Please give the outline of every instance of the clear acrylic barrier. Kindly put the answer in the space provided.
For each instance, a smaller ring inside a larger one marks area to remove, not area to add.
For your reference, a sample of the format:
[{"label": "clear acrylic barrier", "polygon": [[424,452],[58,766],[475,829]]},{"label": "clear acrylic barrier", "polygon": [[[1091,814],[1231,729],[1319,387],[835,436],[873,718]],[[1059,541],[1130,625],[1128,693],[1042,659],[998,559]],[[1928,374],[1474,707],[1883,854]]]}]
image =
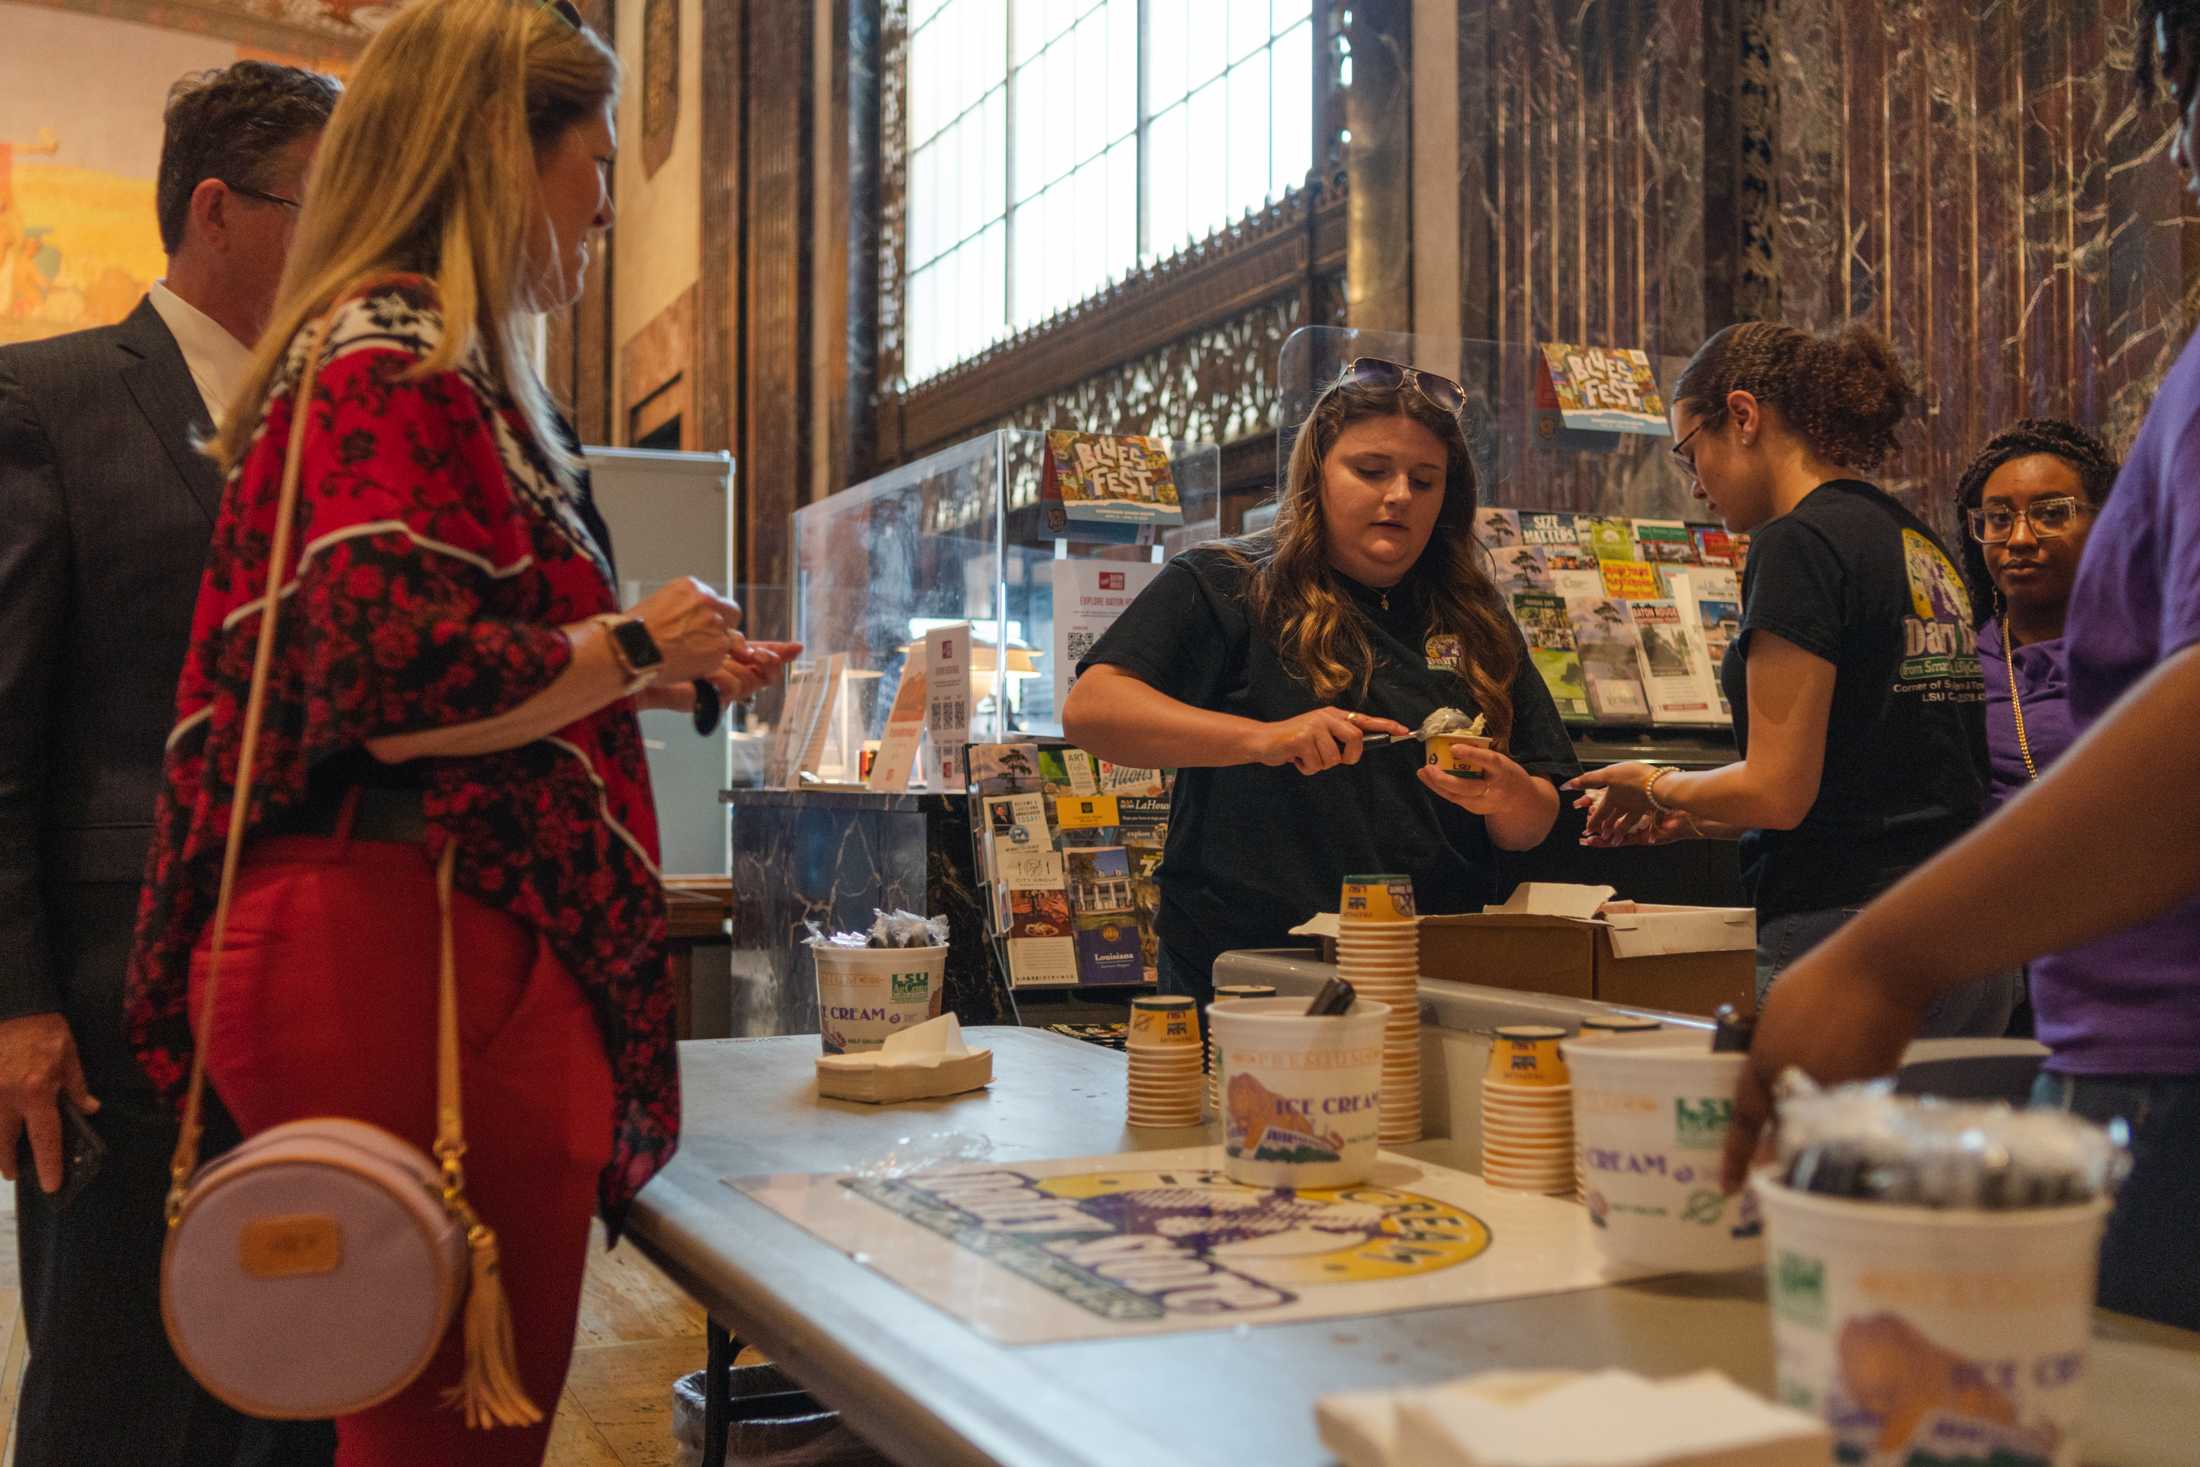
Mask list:
[{"label": "clear acrylic barrier", "polygon": [[805,644],[804,661],[821,666],[834,654],[846,653],[851,726],[865,742],[879,739],[909,655],[932,627],[969,621],[975,645],[971,739],[986,742],[1025,735],[1059,737],[1052,563],[1058,559],[1153,563],[1219,534],[1220,461],[1217,447],[1173,441],[1168,446],[1184,521],[1129,530],[1070,523],[1060,538],[1045,527],[1041,502],[1045,433],[1002,429],[904,466],[795,511],[794,636]]},{"label": "clear acrylic barrier", "polygon": [[[1713,518],[1670,452],[1670,433],[1613,433],[1564,428],[1537,400],[1544,359],[1541,343],[1446,339],[1325,327],[1297,330],[1282,347],[1279,376],[1278,483],[1287,484],[1291,448],[1316,399],[1354,359],[1373,356],[1449,377],[1464,389],[1463,424],[1476,471],[1478,506],[1523,511],[1552,511],[1635,521],[1703,522]],[[1730,723],[1717,695],[1716,668],[1739,613],[1720,590],[1676,604],[1672,588],[1635,602],[1593,579],[1600,592],[1584,597],[1541,578],[1529,586],[1509,579],[1493,558],[1489,570],[1507,596],[1535,592],[1543,603],[1513,601],[1515,616],[1566,720],[1579,727],[1637,731],[1659,724],[1659,736],[1723,736]],[[1661,395],[1668,394],[1687,363],[1683,358],[1651,356],[1650,365]],[[1680,570],[1698,559],[1691,551],[1683,563],[1670,556],[1643,556],[1663,569]]]},{"label": "clear acrylic barrier", "polygon": [[[1540,433],[1537,406],[1537,378],[1542,358],[1540,344],[1450,339],[1319,326],[1295,331],[1281,350],[1279,381],[1278,484],[1283,483],[1296,433],[1319,395],[1348,363],[1359,357],[1383,358],[1451,377],[1463,386],[1467,404],[1464,420],[1477,474],[1480,505],[1613,516],[1699,520],[1708,516],[1669,457],[1670,437],[1630,434]],[[1687,359],[1652,354],[1651,365],[1662,392],[1670,392]]]}]

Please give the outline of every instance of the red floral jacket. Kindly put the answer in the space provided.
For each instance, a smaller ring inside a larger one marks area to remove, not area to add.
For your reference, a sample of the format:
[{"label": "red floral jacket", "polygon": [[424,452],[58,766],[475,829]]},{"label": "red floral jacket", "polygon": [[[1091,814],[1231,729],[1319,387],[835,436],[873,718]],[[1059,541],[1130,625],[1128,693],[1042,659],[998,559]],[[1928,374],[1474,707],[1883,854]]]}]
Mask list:
[{"label": "red floral jacket", "polygon": [[[249,817],[252,830],[303,802],[312,763],[380,735],[470,722],[515,708],[554,681],[571,657],[560,625],[617,608],[608,560],[478,348],[459,370],[407,378],[440,339],[443,325],[431,284],[397,276],[340,308],[312,390],[299,505]],[[589,996],[616,1082],[613,1154],[599,1181],[599,1203],[615,1234],[632,1197],[675,1149],[679,1106],[656,823],[638,722],[623,700],[530,744],[489,756],[417,760],[431,857],[456,840],[458,886],[538,930]],[[193,1042],[185,1008],[190,955],[214,910],[279,488],[309,329],[274,381],[252,444],[229,482],[202,583],[168,751],[126,993],[127,1027],[139,1064],[173,1102],[187,1081]]]}]

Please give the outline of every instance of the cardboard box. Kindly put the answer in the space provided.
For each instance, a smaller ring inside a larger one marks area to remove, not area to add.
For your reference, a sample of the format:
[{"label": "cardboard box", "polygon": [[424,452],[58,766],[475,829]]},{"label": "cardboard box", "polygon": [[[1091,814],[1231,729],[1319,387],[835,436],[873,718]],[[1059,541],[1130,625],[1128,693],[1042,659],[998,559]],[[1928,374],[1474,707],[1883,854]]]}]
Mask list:
[{"label": "cardboard box", "polygon": [[1754,1009],[1756,922],[1753,909],[1618,904],[1609,908],[1610,889],[1524,883],[1503,907],[1476,914],[1423,917],[1421,924],[1422,973],[1427,977],[1707,1016],[1723,1003],[1734,1002],[1746,1012]]}]

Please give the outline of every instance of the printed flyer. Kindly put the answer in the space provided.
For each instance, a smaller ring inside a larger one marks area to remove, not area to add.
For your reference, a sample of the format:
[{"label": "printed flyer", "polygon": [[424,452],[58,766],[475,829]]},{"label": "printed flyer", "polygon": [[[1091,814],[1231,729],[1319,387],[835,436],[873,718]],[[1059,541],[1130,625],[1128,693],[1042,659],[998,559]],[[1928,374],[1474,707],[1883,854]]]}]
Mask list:
[{"label": "printed flyer", "polygon": [[1542,348],[1544,368],[1566,430],[1671,437],[1666,408],[1647,354],[1641,350],[1545,342]]},{"label": "printed flyer", "polygon": [[1049,562],[1053,600],[1052,673],[1056,711],[1063,707],[1076,679],[1078,665],[1116,619],[1158,575],[1162,567],[1145,561],[1059,559]]},{"label": "printed flyer", "polygon": [[1065,430],[1047,432],[1047,456],[1043,474],[1042,499],[1058,509],[1068,522],[1085,521],[1122,524],[1182,524],[1183,514],[1165,439],[1135,435],[1107,436]]},{"label": "printed flyer", "polygon": [[1264,1325],[1442,1307],[1573,1291],[1647,1275],[1601,1263],[1586,1210],[1558,1199],[1498,1191],[1472,1176],[1382,1152],[1367,1184],[1303,1191],[1242,1186],[1223,1175],[1219,1147],[1061,1160],[1020,1161],[894,1176],[785,1175],[726,1179],[726,1183],[992,1340],[1017,1345]]}]

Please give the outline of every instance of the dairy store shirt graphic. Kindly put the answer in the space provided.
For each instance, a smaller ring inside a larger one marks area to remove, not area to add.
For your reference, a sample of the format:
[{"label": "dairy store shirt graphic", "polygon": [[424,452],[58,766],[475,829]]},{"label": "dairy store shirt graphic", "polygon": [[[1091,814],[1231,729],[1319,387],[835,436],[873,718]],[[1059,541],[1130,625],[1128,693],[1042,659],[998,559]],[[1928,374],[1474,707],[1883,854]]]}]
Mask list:
[{"label": "dairy store shirt graphic", "polygon": [[1902,530],[1905,569],[1910,593],[1912,615],[1906,618],[1904,657],[1899,669],[1895,691],[1926,694],[1929,700],[1981,701],[1977,644],[1969,595],[1960,574],[1944,552],[1927,536],[1915,530]]},{"label": "dairy store shirt graphic", "polygon": [[1453,1268],[1482,1254],[1492,1242],[1489,1227],[1461,1207],[1417,1193],[1372,1186],[1299,1191],[1241,1186],[1215,1170],[1110,1171],[1039,1177],[1012,1168],[899,1178],[847,1178],[841,1185],[1101,1319],[1129,1323],[1180,1317],[1257,1316],[1295,1305],[1307,1291],[1326,1285],[1404,1280]]}]

